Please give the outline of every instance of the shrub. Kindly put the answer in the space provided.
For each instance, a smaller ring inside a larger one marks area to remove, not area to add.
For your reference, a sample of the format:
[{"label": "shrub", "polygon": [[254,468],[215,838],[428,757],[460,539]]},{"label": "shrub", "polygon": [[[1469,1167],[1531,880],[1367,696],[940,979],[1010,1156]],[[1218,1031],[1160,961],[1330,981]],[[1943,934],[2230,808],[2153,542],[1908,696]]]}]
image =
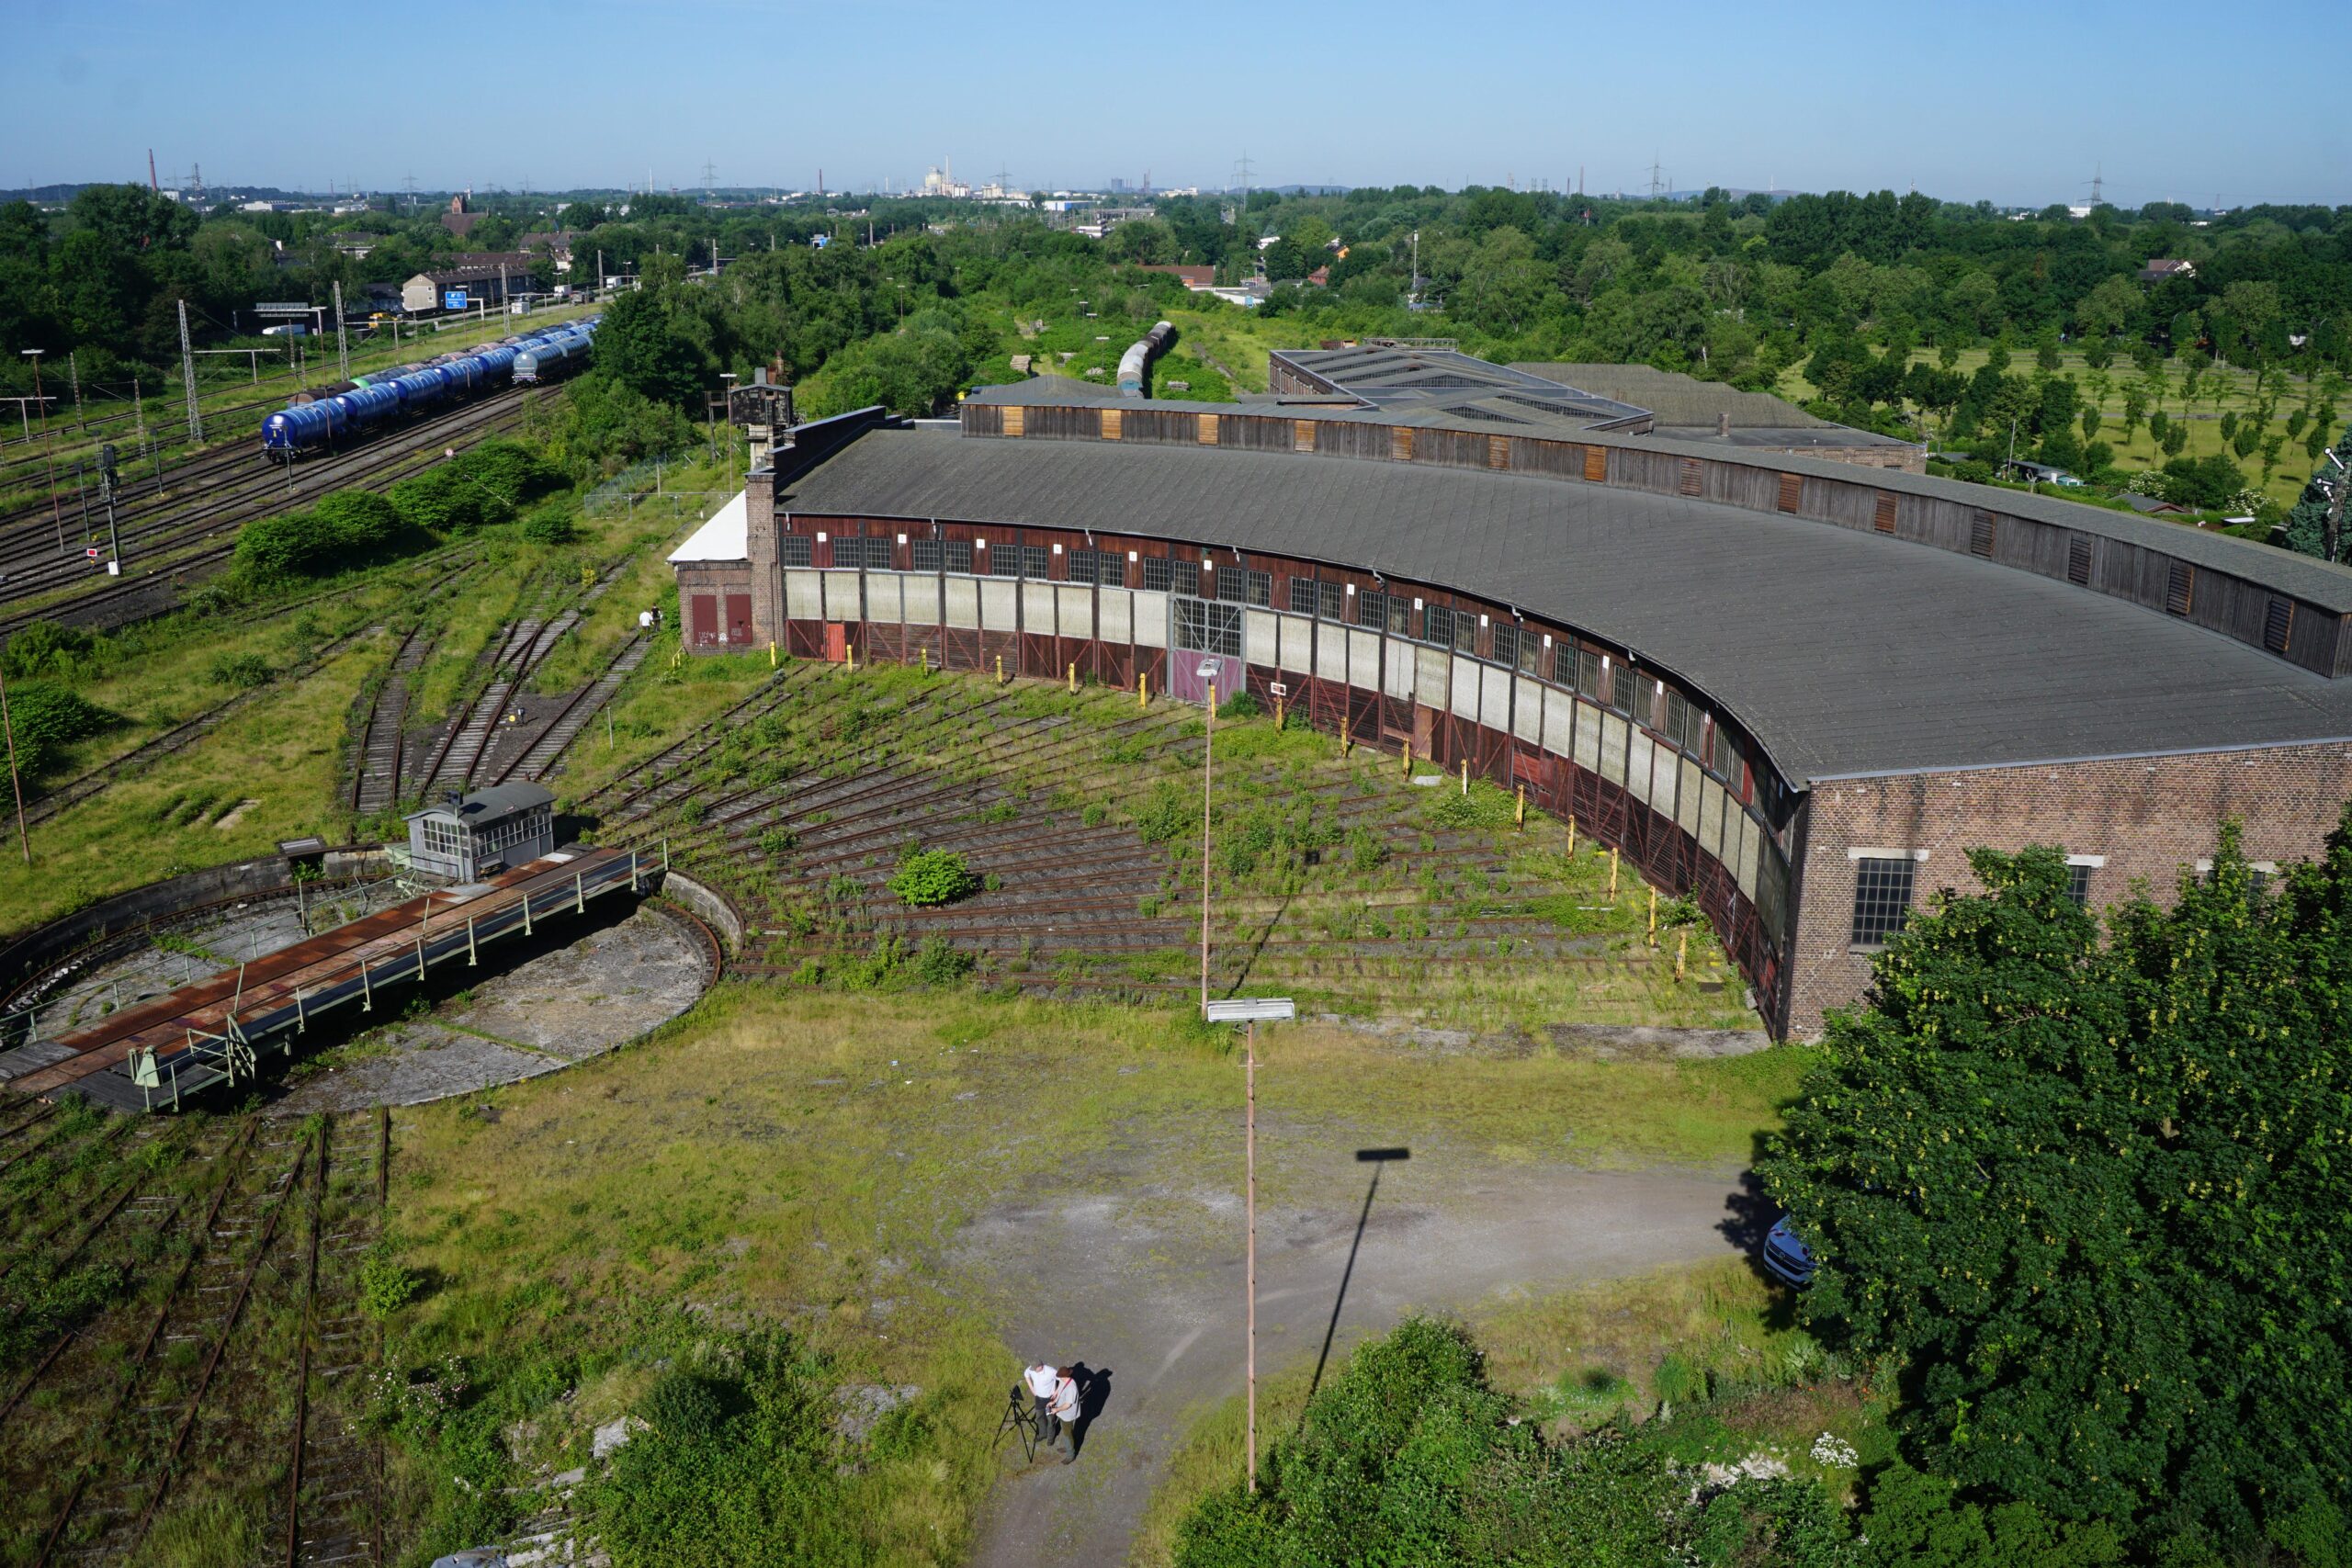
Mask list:
[{"label": "shrub", "polygon": [[980,880],[969,868],[963,855],[953,851],[915,851],[902,857],[897,871],[888,884],[890,892],[910,907],[935,907],[965,898],[979,889]]},{"label": "shrub", "polygon": [[355,551],[379,549],[396,541],[403,528],[398,511],[384,496],[367,491],[345,490],[322,498],[311,513],[317,524],[335,536],[342,547]]},{"label": "shrub", "polygon": [[269,682],[275,672],[258,654],[247,652],[236,654],[226,654],[216,657],[210,665],[209,673],[213,682],[243,690],[249,690]]},{"label": "shrub", "polygon": [[971,973],[977,963],[976,955],[955,947],[943,937],[933,936],[924,939],[912,964],[913,974],[920,982],[929,987],[947,987],[960,982]]},{"label": "shrub", "polygon": [[1358,827],[1349,836],[1350,857],[1353,867],[1359,873],[1370,872],[1384,864],[1389,855],[1386,846],[1376,834],[1367,828]]},{"label": "shrub", "polygon": [[379,1242],[361,1263],[358,1284],[361,1308],[370,1316],[381,1322],[413,1300],[423,1283],[418,1274],[393,1257],[388,1246]]},{"label": "shrub", "polygon": [[757,841],[759,849],[764,853],[771,856],[784,854],[797,846],[797,834],[787,828],[774,828],[762,833]]},{"label": "shrub", "polygon": [[1136,824],[1139,838],[1146,843],[1159,843],[1172,840],[1186,832],[1194,819],[1190,798],[1170,784],[1162,782],[1136,811]]},{"label": "shrub", "polygon": [[1435,796],[1427,811],[1431,821],[1439,827],[1467,829],[1498,829],[1511,826],[1515,819],[1516,804],[1513,796],[1485,780],[1474,780],[1467,792],[1441,787],[1431,792]]},{"label": "shrub", "polygon": [[25,682],[7,692],[8,708],[19,770],[28,774],[38,774],[55,765],[62,750],[74,741],[95,736],[123,722],[120,716],[85,699],[69,689],[45,682]]},{"label": "shrub", "polygon": [[541,545],[558,546],[571,543],[579,537],[580,532],[572,517],[566,512],[550,510],[542,512],[531,517],[523,525],[524,536]]},{"label": "shrub", "polygon": [[10,679],[28,679],[47,675],[65,675],[96,649],[96,638],[87,630],[37,619],[23,626],[0,651],[0,662]]},{"label": "shrub", "polygon": [[458,456],[449,466],[459,474],[495,496],[512,510],[529,502],[565,487],[563,472],[526,447],[510,440],[492,440]]},{"label": "shrub", "polygon": [[666,1371],[634,1412],[647,1426],[614,1456],[608,1471],[582,1489],[605,1548],[617,1567],[702,1568],[753,1562],[830,1565],[862,1561],[860,1521],[852,1517],[831,1420],[834,1410],[825,1366],[790,1337],[780,1333],[715,1349],[702,1365]]},{"label": "shrub", "polygon": [[1218,718],[1237,720],[1253,718],[1261,716],[1262,709],[1254,695],[1245,690],[1238,693],[1220,704],[1216,711]]},{"label": "shrub", "polygon": [[407,528],[399,509],[382,495],[348,489],[323,497],[313,509],[257,520],[241,530],[233,557],[237,571],[247,579],[261,581],[331,574],[396,551]]},{"label": "shrub", "polygon": [[388,496],[404,524],[437,535],[462,535],[510,518],[514,510],[497,494],[469,478],[453,462],[443,462],[392,486]]}]

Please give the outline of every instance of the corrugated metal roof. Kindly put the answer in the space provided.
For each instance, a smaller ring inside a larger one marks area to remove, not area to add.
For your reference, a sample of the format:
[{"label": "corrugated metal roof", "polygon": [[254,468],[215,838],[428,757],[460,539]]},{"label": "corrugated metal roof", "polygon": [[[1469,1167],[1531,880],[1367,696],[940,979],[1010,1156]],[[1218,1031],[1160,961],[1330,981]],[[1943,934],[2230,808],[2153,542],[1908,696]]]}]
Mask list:
[{"label": "corrugated metal roof", "polygon": [[[1792,782],[1846,773],[2262,745],[2352,737],[2352,681],[2332,682],[2218,635],[2117,600],[1984,560],[1821,524],[1698,501],[1527,476],[1296,455],[1102,443],[990,439],[925,431],[869,433],[786,488],[778,505],[797,512],[1115,529],[1192,543],[1261,549],[1457,588],[1586,631],[1672,673],[1739,716]],[[2066,523],[2103,520],[2133,536],[2166,526],[2073,506]],[[1785,457],[1778,464],[1852,478],[1845,466]],[[1939,491],[1950,484],[1888,473],[1879,482]],[[2182,532],[2181,542],[2257,547]]]},{"label": "corrugated metal roof", "polygon": [[[2340,614],[2352,615],[2352,568],[2181,525],[2156,523],[2051,495],[1975,486],[1962,481],[1866,467],[1867,482],[1886,491],[1976,505],[2162,551],[2200,567],[2232,573]],[[1751,465],[1770,471],[1805,474],[1849,483],[1857,482],[1858,467],[1836,459],[1810,457],[1783,448],[1747,449],[1741,444],[1626,434],[1601,430],[1510,429],[1459,418],[1446,409],[1416,410],[1252,404],[1154,399],[1146,406],[1163,411],[1436,427],[1577,441],[1591,445]],[[1136,404],[1118,400],[1111,390],[1051,377],[1023,383],[979,389],[969,400],[987,403],[1052,403],[1133,409]],[[1064,383],[1046,396],[1037,392],[1056,380]]]},{"label": "corrugated metal roof", "polygon": [[1510,366],[1514,370],[1580,387],[1592,392],[1651,410],[1660,425],[1715,427],[1720,416],[1728,415],[1733,428],[1847,428],[1813,415],[1774,395],[1752,392],[1641,364],[1519,363]]}]

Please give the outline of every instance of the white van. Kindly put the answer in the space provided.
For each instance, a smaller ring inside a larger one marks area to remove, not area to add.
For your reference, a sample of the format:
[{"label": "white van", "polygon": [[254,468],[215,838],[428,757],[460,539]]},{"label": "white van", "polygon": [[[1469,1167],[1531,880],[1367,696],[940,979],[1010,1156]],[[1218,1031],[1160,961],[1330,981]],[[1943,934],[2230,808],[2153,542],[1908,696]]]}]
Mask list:
[{"label": "white van", "polygon": [[303,337],[309,334],[308,325],[301,323],[282,323],[264,328],[261,335],[275,337]]}]

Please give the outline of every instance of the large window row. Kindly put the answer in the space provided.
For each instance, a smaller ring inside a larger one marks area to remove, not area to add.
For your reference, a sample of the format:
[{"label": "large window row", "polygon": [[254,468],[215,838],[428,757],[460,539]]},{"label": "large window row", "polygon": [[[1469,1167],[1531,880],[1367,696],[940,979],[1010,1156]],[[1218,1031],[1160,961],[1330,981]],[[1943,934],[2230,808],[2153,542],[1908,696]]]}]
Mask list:
[{"label": "large window row", "polygon": [[[1362,590],[1301,574],[1288,578],[1287,607],[1291,613],[1359,626],[1493,662],[1570,691],[1643,727],[1739,793],[1748,771],[1732,739],[1695,702],[1608,654],[1498,618],[1483,627],[1480,613],[1385,591]],[[1142,556],[1140,583],[1146,591],[1238,606],[1273,607],[1273,574],[1238,562],[1205,562],[1182,556]],[[987,550],[986,568],[991,576],[1050,579],[1054,554],[1048,547],[1005,542]],[[1067,581],[1121,587],[1127,581],[1125,556],[1114,550],[1073,547],[1067,551]],[[974,545],[967,540],[919,539],[912,544],[912,569],[968,574],[977,570]],[[889,570],[895,564],[889,538],[835,538],[832,550],[835,567]],[[809,565],[811,541],[803,535],[780,536],[782,565]],[[1777,820],[1777,796],[1766,770],[1753,774],[1760,801]],[[1221,646],[1210,650],[1239,657],[1238,623],[1228,649]]]}]

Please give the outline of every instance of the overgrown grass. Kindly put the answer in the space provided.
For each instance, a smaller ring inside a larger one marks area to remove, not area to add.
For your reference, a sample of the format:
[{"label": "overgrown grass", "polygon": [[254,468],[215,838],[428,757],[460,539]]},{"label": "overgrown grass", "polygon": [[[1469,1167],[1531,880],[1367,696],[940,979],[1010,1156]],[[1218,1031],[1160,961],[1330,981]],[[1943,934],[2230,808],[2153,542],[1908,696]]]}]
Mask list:
[{"label": "overgrown grass", "polygon": [[[916,1385],[919,1424],[846,1483],[871,1555],[895,1562],[958,1561],[993,1469],[986,1439],[1012,1368],[942,1259],[964,1221],[1073,1159],[1126,1145],[1146,1127],[1175,1159],[1213,1158],[1234,1087],[1230,1041],[1179,1014],[958,993],[857,995],[727,986],[650,1042],[550,1077],[398,1114],[392,1231],[400,1259],[425,1285],[390,1318],[395,1364],[422,1366],[456,1354],[499,1424],[534,1423],[527,1463],[492,1462],[473,1448],[412,1444],[401,1474],[405,1527],[444,1550],[481,1521],[458,1485],[521,1484],[535,1466],[576,1463],[587,1429],[628,1412],[650,1385],[656,1361],[730,1325],[789,1325],[835,1382]],[[1473,1148],[1605,1163],[1664,1159],[1739,1160],[1794,1077],[1746,1062],[1672,1067],[1554,1060],[1435,1059],[1341,1030],[1304,1025],[1261,1037],[1260,1115],[1299,1122],[1404,1117]],[[1273,1159],[1261,1174],[1267,1201],[1305,1200],[1309,1177]]]}]

